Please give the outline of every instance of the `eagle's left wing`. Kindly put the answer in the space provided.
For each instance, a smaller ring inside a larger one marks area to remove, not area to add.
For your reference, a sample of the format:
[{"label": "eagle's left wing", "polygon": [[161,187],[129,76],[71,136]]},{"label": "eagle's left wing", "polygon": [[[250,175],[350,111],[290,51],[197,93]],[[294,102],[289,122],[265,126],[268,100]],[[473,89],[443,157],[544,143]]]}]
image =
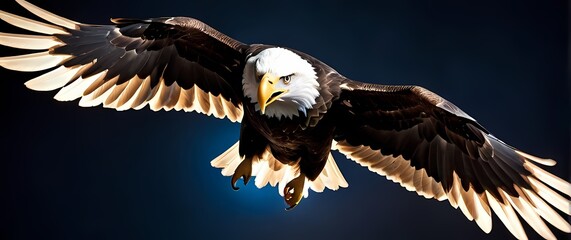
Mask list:
[{"label": "eagle's left wing", "polygon": [[30,72],[52,69],[45,74],[26,82],[26,86],[35,90],[46,91],[62,88],[54,98],[61,101],[70,101],[81,97],[80,106],[94,106],[102,104],[107,107],[119,110],[138,109],[149,105],[152,110],[174,110],[196,111],[220,118],[227,117],[232,121],[240,121],[242,116],[242,101],[241,80],[244,57],[243,52],[248,46],[221,33],[196,19],[180,17],[168,18],[155,18],[146,20],[124,19],[113,19],[113,25],[93,25],[78,23],[53,14],[22,0],[16,0],[20,5],[47,22],[41,22],[0,11],[0,18],[11,25],[40,34],[20,34],[0,33],[0,45],[30,50],[42,50],[34,53],[0,58],[0,66],[13,70]]},{"label": "eagle's left wing", "polygon": [[423,88],[415,86],[391,86],[367,84],[347,80],[341,86],[341,95],[333,109],[338,122],[335,134],[336,146],[338,150],[368,169],[399,183],[408,190],[415,191],[424,197],[442,200],[448,199],[453,208],[459,207],[469,220],[474,220],[486,233],[491,230],[491,214],[492,210],[515,236],[520,239],[527,238],[516,212],[536,231],[545,238],[555,238],[541,218],[565,232],[571,232],[571,225],[554,210],[551,205],[570,216],[570,200],[563,195],[571,196],[571,184],[547,172],[534,164],[555,165],[554,160],[538,158],[522,152],[506,144],[493,136],[473,119],[454,105],[437,95]]}]

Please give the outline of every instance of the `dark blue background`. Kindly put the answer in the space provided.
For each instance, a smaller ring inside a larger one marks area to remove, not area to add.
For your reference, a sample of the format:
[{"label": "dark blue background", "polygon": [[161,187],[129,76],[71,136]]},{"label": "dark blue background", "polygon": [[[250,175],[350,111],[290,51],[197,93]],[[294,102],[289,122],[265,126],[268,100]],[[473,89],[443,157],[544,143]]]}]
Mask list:
[{"label": "dark blue background", "polygon": [[[51,98],[56,92],[36,92],[26,89],[22,83],[36,74],[11,72],[1,68],[0,109],[3,123],[0,128],[0,239],[360,239],[408,239],[431,238],[454,239],[511,238],[510,234],[495,216],[492,233],[487,235],[446,202],[424,199],[336,154],[336,159],[351,187],[336,192],[312,193],[295,210],[286,212],[284,203],[275,188],[258,189],[252,184],[235,193],[230,187],[230,179],[222,175],[208,163],[238,140],[239,125],[194,113],[138,111],[119,112],[101,108],[79,108],[76,102],[57,102]],[[241,42],[276,44],[298,49],[319,58],[350,78],[361,81],[391,84],[417,84],[432,90],[458,105],[501,139],[532,154],[559,160],[558,166],[547,169],[563,177],[569,179],[570,116],[569,79],[567,75],[568,1],[503,2],[489,1],[462,1],[438,2],[392,1],[367,4],[354,1],[297,1],[149,1],[85,0],[45,1],[35,0],[35,4],[79,22],[106,24],[109,17],[194,16]],[[3,1],[1,9],[17,13],[26,13],[13,2]],[[0,31],[14,31],[14,27],[1,23]],[[1,47],[1,56],[19,52]],[[526,225],[528,235],[534,239],[539,237]],[[570,237],[555,230],[560,238]]]}]

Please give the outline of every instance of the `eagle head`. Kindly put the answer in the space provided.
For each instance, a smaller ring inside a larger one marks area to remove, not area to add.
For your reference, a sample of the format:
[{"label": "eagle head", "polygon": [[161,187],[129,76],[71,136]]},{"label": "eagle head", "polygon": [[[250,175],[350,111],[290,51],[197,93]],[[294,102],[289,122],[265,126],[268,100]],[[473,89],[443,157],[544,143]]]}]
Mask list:
[{"label": "eagle head", "polygon": [[277,118],[298,116],[300,112],[306,114],[307,109],[311,109],[319,95],[319,84],[315,70],[309,62],[290,50],[277,47],[273,47],[264,50],[253,56],[248,59],[244,70],[243,81],[243,89],[245,96],[249,97],[254,104],[257,110],[269,117],[277,117]]}]

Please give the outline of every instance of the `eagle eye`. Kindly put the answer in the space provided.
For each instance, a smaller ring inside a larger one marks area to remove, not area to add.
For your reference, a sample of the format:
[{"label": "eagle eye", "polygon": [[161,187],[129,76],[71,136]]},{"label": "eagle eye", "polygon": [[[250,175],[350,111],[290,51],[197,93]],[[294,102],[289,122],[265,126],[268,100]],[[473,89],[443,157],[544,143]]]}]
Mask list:
[{"label": "eagle eye", "polygon": [[281,77],[281,81],[282,80],[284,84],[289,84],[291,82],[291,78],[293,74],[288,75],[283,77]]}]

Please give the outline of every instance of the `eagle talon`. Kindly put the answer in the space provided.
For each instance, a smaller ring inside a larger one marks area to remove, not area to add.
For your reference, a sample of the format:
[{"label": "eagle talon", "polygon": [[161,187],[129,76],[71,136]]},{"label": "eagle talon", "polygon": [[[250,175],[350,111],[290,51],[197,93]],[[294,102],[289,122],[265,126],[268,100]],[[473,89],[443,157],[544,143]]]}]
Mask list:
[{"label": "eagle talon", "polygon": [[284,200],[287,202],[285,203],[289,206],[285,210],[290,210],[297,206],[301,200],[303,195],[303,191],[305,182],[305,176],[302,172],[300,175],[289,182],[285,187],[283,192],[284,194]]},{"label": "eagle talon", "polygon": [[233,190],[239,190],[240,188],[236,186],[237,181],[242,177],[244,181],[244,185],[246,185],[249,181],[251,177],[252,167],[252,163],[251,158],[247,158],[241,162],[235,171],[232,177],[231,182],[231,186]]}]

